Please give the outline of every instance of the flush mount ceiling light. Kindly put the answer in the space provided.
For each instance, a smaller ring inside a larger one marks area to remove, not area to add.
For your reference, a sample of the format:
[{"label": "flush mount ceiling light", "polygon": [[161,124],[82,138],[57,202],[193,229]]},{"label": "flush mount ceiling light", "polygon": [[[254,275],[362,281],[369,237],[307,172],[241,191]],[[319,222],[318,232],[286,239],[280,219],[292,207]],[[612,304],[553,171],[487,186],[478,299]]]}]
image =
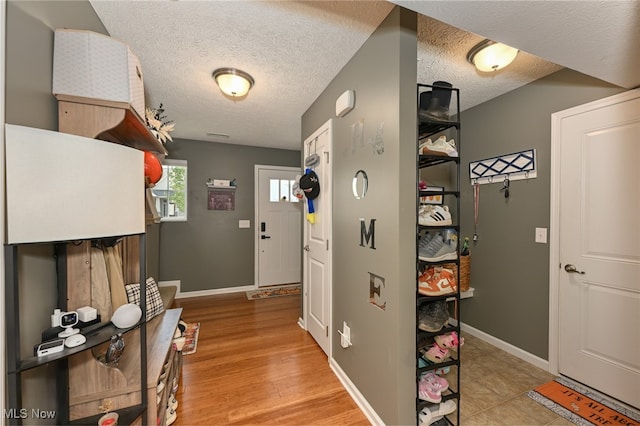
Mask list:
[{"label": "flush mount ceiling light", "polygon": [[221,68],[213,71],[212,76],[218,85],[221,91],[227,95],[233,97],[241,97],[245,96],[254,84],[254,80],[247,72],[233,68]]},{"label": "flush mount ceiling light", "polygon": [[491,72],[499,70],[510,64],[516,57],[519,50],[504,44],[485,39],[473,47],[469,52],[466,59],[471,63],[475,65],[478,70],[482,72]]}]

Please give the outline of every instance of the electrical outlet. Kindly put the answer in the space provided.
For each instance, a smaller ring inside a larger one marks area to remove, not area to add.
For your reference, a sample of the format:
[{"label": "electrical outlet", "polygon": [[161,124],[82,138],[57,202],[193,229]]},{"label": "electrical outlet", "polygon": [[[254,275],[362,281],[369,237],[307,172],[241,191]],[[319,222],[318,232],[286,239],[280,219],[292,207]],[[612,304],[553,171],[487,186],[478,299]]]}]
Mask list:
[{"label": "electrical outlet", "polygon": [[347,324],[346,321],[343,321],[343,329],[338,331],[341,337],[341,344],[342,348],[347,348],[351,346],[350,333],[350,328]]},{"label": "electrical outlet", "polygon": [[541,243],[546,244],[547,242],[547,228],[535,228],[535,242],[537,243]]}]

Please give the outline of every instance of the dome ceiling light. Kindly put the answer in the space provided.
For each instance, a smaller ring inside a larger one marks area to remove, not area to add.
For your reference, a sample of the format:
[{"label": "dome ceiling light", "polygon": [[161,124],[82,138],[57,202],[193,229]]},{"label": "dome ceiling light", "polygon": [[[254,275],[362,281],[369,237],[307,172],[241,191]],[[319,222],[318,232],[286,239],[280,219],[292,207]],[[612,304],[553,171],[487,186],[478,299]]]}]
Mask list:
[{"label": "dome ceiling light", "polygon": [[510,64],[516,57],[519,51],[518,49],[508,46],[504,44],[485,39],[473,47],[469,52],[467,56],[467,60],[474,65],[480,72],[492,72],[500,70]]},{"label": "dome ceiling light", "polygon": [[233,68],[220,68],[213,71],[212,76],[223,93],[233,98],[240,98],[245,96],[254,84],[254,79],[247,73],[241,70]]}]

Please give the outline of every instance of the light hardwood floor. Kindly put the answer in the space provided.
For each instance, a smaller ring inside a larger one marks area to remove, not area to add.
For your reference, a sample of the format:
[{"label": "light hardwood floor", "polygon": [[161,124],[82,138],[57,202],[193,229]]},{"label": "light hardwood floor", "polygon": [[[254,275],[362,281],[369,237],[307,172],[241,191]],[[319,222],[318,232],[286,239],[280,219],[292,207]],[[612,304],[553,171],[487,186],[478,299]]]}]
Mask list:
[{"label": "light hardwood floor", "polygon": [[176,300],[175,305],[183,308],[182,318],[187,322],[201,322],[197,352],[183,357],[182,379],[179,388],[176,426],[193,425],[259,424],[282,425],[369,425],[368,421],[350,397],[329,367],[327,357],[308,334],[298,326],[300,299],[295,296],[278,297],[248,302],[243,291],[240,293]]},{"label": "light hardwood floor", "polygon": [[[188,322],[201,322],[201,329],[196,353],[184,357],[182,378],[178,393],[178,417],[174,425],[322,425],[365,425],[370,424],[330,369],[325,355],[310,336],[297,325],[300,299],[294,296],[248,301],[244,293],[176,300],[175,305],[183,308],[183,319]],[[535,426],[572,424],[527,397],[528,390],[553,379],[552,375],[496,348],[468,334],[461,350],[461,425],[518,425]]]}]

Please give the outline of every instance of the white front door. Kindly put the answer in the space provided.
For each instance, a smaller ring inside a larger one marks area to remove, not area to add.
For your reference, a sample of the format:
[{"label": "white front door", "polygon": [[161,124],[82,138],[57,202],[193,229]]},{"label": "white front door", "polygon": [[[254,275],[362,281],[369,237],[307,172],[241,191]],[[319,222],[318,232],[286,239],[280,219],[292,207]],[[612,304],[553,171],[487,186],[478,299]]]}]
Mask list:
[{"label": "white front door", "polygon": [[301,173],[298,168],[293,168],[255,165],[255,170],[257,191],[255,232],[257,253],[256,270],[256,281],[259,287],[301,282],[301,236],[302,202],[292,195],[292,186],[297,175]]},{"label": "white front door", "polygon": [[558,325],[558,371],[562,374],[636,407],[640,407],[640,91],[636,90],[554,114],[554,135],[558,135],[559,162],[557,166],[559,179],[559,224]]},{"label": "white front door", "polygon": [[[331,170],[332,122],[331,119],[304,141],[304,157],[314,154],[318,154],[318,162],[312,168],[318,177],[320,185],[320,195],[312,201],[315,212],[315,223],[310,223],[305,214],[304,237],[305,244],[303,281],[304,296],[304,311],[305,327],[328,356],[330,349],[331,279],[331,241],[332,187]],[[305,205],[305,213],[308,213],[308,205]]]}]

